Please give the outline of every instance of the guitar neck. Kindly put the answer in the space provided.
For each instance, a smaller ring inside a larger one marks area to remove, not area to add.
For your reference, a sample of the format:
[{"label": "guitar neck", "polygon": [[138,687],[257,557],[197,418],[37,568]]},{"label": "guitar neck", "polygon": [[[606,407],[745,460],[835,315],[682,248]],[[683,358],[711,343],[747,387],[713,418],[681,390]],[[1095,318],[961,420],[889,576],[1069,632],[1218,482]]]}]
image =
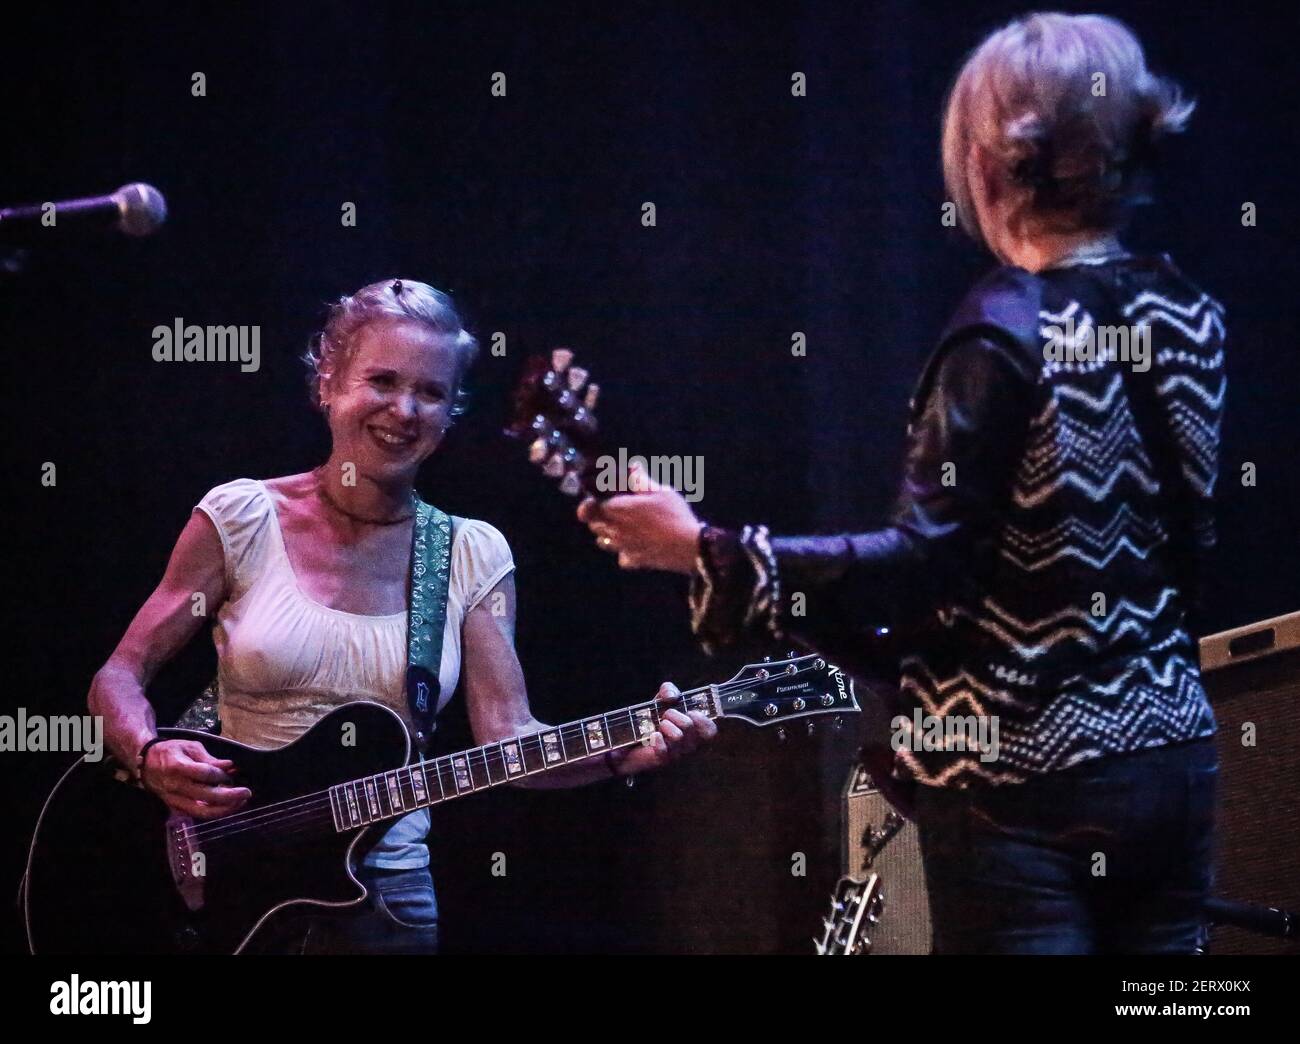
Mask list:
[{"label": "guitar neck", "polygon": [[713,718],[722,716],[715,685],[683,693],[675,700],[654,700],[578,720],[541,731],[513,737],[340,784],[329,788],[330,805],[336,829],[342,831],[390,819],[458,797],[542,773],[600,754],[640,743],[655,733],[665,711],[676,708],[699,711]]}]

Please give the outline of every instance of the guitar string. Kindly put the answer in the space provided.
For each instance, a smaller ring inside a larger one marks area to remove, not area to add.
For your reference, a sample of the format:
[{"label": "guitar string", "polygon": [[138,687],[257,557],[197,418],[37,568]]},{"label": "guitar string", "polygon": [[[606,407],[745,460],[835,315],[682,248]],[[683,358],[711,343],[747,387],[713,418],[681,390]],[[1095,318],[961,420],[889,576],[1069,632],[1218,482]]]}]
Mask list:
[{"label": "guitar string", "polygon": [[[331,789],[286,800],[245,813],[239,813],[208,824],[199,824],[191,828],[197,835],[213,840],[274,822],[282,822],[295,816],[323,811],[326,805],[330,805],[330,817],[332,822],[333,812],[330,794]],[[421,764],[434,766],[441,796],[433,804],[492,786],[488,747],[498,747],[496,754],[502,765],[506,759],[499,747],[510,740],[503,740],[498,743],[485,745],[465,753],[472,786],[466,790],[455,788],[449,798],[443,782],[443,761],[452,761],[461,754],[448,755]],[[707,692],[709,685],[694,690],[690,690],[668,700],[655,700],[625,708],[626,712],[657,707],[671,709],[671,704],[684,703]],[[577,722],[568,723],[553,730],[561,735],[561,742],[575,733],[583,735],[587,719]],[[545,733],[530,733],[516,741],[527,750],[541,749],[541,736]],[[473,769],[478,763],[473,759],[477,756],[489,778],[487,786],[473,787]],[[746,688],[753,679],[722,683],[716,687],[720,693]],[[404,767],[374,774],[375,778],[414,767]],[[449,766],[451,773],[450,781],[454,786],[456,778],[456,766]],[[613,750],[639,742],[639,738],[625,744],[614,744]],[[793,675],[782,671],[782,676],[789,677],[806,672],[797,668]],[[293,806],[276,811],[277,806]],[[591,755],[585,755],[573,761],[580,761]],[[380,816],[381,821],[395,816]],[[427,769],[424,774],[428,783]],[[498,784],[507,781],[503,778]]]},{"label": "guitar string", "polygon": [[[356,795],[361,806],[369,812],[370,804],[363,786],[366,779],[378,779],[391,773],[414,773],[422,767],[426,792],[432,794],[435,780],[439,797],[429,804],[439,803],[463,792],[455,784],[459,769],[453,759],[463,759],[472,781],[475,768],[490,773],[487,750],[476,748],[471,751],[461,752],[422,762],[417,762],[345,782],[334,786],[362,784],[362,790]],[[304,810],[312,811],[330,806],[333,814],[330,790],[301,795],[243,813],[239,813],[191,828],[197,836],[215,840],[228,835],[282,820]],[[540,756],[543,752],[542,733],[516,738],[522,755]],[[567,724],[562,727],[545,732],[559,733],[561,746],[582,736],[584,731],[580,726]],[[506,759],[504,752],[498,752],[497,758],[503,765]],[[567,763],[582,760],[591,755],[571,758]],[[413,811],[427,804],[418,803],[406,811]],[[407,780],[413,790],[414,780]],[[510,739],[499,742],[509,745]],[[658,701],[664,706],[670,701]]]},{"label": "guitar string", "polygon": [[[471,750],[374,774],[376,778],[392,772],[413,771],[419,765],[424,768],[426,787],[429,781],[428,767],[432,766],[441,792],[437,801],[417,805],[416,809],[439,803],[492,786],[488,747],[497,747],[495,755],[504,766],[506,756],[499,746],[512,742],[508,739]],[[210,842],[275,823],[284,823],[293,818],[325,812],[329,805],[329,819],[333,822],[333,810],[330,795],[332,788],[285,800],[244,813],[221,818],[209,824],[198,824],[189,828],[196,838]],[[548,731],[559,733],[562,748],[565,739],[585,735],[587,719],[577,722],[567,723],[555,729],[513,738],[522,749],[521,753],[542,750],[542,736]],[[609,713],[625,713],[654,708],[670,709],[705,694],[712,687],[704,686],[665,700],[654,700]],[[457,768],[452,762],[459,757],[464,757],[471,782],[470,788],[463,790],[455,786]],[[719,695],[752,686],[753,678],[723,683],[716,686]],[[473,787],[473,768],[480,764],[490,783],[481,787]],[[453,789],[450,795],[443,783],[443,762],[447,762]],[[607,746],[604,750],[619,749],[641,742],[639,737],[629,743]],[[778,677],[794,677],[811,668],[797,669],[793,674],[784,672]],[[591,754],[565,762],[570,764],[595,755]],[[396,816],[382,816],[378,821]],[[498,785],[506,780],[495,781]]]},{"label": "guitar string", "polygon": [[[263,821],[253,822],[206,838],[201,844],[202,850],[211,850],[212,844],[274,824],[277,837],[326,824],[333,827],[335,823],[333,812],[329,798],[315,798],[301,807],[277,813],[271,822]],[[477,792],[507,783],[506,778],[492,780],[486,785],[473,786],[462,790],[452,789],[434,801],[402,810],[391,816],[382,816],[368,824],[356,824],[358,828],[391,819]],[[642,740],[636,739],[626,743],[609,745],[605,749],[622,749],[638,745]],[[574,764],[598,756],[601,751],[570,759],[566,764]],[[509,779],[521,779],[525,777],[520,774]],[[536,771],[527,774],[538,775]],[[486,759],[483,766],[486,772]]]},{"label": "guitar string", "polygon": [[[463,789],[456,785],[458,770],[456,765],[444,766],[428,760],[375,774],[376,778],[392,772],[414,772],[421,763],[425,768],[426,791],[432,795],[431,777],[437,781],[438,797],[431,801],[419,802],[390,816],[381,813],[373,822],[386,820],[514,779],[524,779],[525,773],[493,780],[487,750],[476,749],[472,752],[444,756],[444,758],[464,758],[471,785]],[[280,824],[301,815],[329,812],[327,817],[333,822],[333,803],[327,790],[277,803],[292,806],[268,813],[263,809],[220,819],[191,829],[202,839],[215,840],[273,824]],[[538,734],[532,734],[518,740],[523,755],[540,755],[544,749]],[[604,751],[594,751],[567,759],[563,764],[572,764],[599,755]],[[626,743],[607,744],[603,750],[619,749],[641,743],[641,736]],[[581,736],[583,729],[567,726],[567,731],[560,743]],[[475,769],[489,776],[487,785],[473,785]],[[357,796],[362,807],[370,811],[370,803],[364,792]],[[560,765],[553,764],[544,769],[526,773],[529,777]],[[504,753],[497,753],[496,760],[503,766],[506,760]],[[361,779],[347,782],[360,783]]]},{"label": "guitar string", "polygon": [[[192,828],[196,835],[214,840],[266,825],[273,821],[278,823],[302,814],[312,814],[325,811],[326,806],[332,806],[328,790],[307,795],[303,795],[260,808],[248,813],[240,813]],[[439,784],[440,796],[438,800],[429,804],[435,804],[479,790],[488,789],[492,784],[462,790],[455,786],[456,770],[455,765],[448,765],[449,779],[452,789],[449,795],[447,787],[443,785],[444,766],[438,763],[445,761],[449,762],[458,757],[466,756],[472,784],[473,777],[472,770],[480,763],[491,780],[488,748],[511,742],[511,738],[485,745],[467,752],[445,755],[437,759],[375,774],[379,777],[388,773],[414,769],[421,764],[425,767],[426,785],[428,781],[428,767],[432,766]],[[570,722],[556,728],[515,738],[525,752],[534,752],[543,750],[541,737],[548,732],[558,732],[561,736],[561,744],[567,739],[584,736],[586,719],[576,722]],[[689,690],[667,700],[653,700],[609,713],[631,713],[638,710],[656,708],[673,709],[675,704],[684,704],[705,694],[710,687],[705,686],[694,690]],[[619,749],[637,744],[643,740],[640,736],[627,743],[609,745],[605,749]],[[566,764],[571,764],[601,753],[597,752],[568,760]],[[269,812],[267,811],[282,805],[293,805],[295,808]],[[732,683],[724,683],[718,686],[719,692],[731,690],[726,687]],[[504,765],[505,757],[503,752],[498,751],[497,756]],[[234,829],[224,829],[231,823],[235,824]],[[396,817],[380,817],[380,821]],[[538,775],[535,770],[527,775]],[[359,780],[347,781],[354,784]],[[495,782],[503,783],[504,779]]]},{"label": "guitar string", "polygon": [[[237,827],[219,832],[206,831],[204,847],[209,847],[217,841],[227,840],[240,834],[274,825],[278,834],[301,831],[307,827],[318,833],[320,826],[327,824],[335,828],[335,833],[345,832],[337,830],[332,803],[328,797],[302,801],[296,808],[281,811],[270,817],[261,817]],[[509,782],[506,778],[493,780],[486,756],[482,756],[482,769],[488,776],[490,782],[481,786],[471,786],[465,789],[453,788],[449,791],[443,787],[438,799],[415,807],[428,807]],[[355,824],[363,827],[411,812],[413,808],[390,815],[384,815],[368,823]],[[611,745],[605,749],[620,749],[638,744],[640,739]],[[571,764],[596,755],[585,755],[565,763]]]},{"label": "guitar string", "polygon": [[[504,763],[505,755],[499,748],[513,740],[530,751],[542,749],[542,736],[552,732],[560,733],[561,741],[585,734],[587,723],[594,719],[583,719],[573,722],[569,722],[555,728],[527,734],[521,737],[512,737],[479,746],[468,751],[450,754],[373,774],[375,778],[393,772],[412,770],[418,765],[424,766],[426,779],[429,767],[433,767],[441,787],[444,768],[441,762],[448,762],[447,769],[454,784],[456,770],[453,761],[460,756],[469,759],[471,768],[478,764],[472,760],[477,755],[486,771],[488,764],[489,748],[497,748],[497,757]],[[680,692],[677,696],[665,700],[655,699],[607,713],[604,717],[614,714],[628,714],[630,719],[632,712],[647,709],[673,709],[676,704],[686,704],[703,696],[712,688],[716,688],[720,694],[752,686],[753,679],[741,679]],[[326,790],[299,796],[257,808],[246,813],[236,813],[205,824],[198,824],[193,828],[195,832],[216,835],[221,832],[218,828],[234,823],[264,819],[278,807],[297,803],[309,798],[319,798],[322,804],[328,803],[331,787]],[[780,677],[791,677],[816,668],[810,665],[803,668],[797,668],[795,674],[781,673]],[[642,741],[640,736],[626,744],[618,744],[617,747],[627,746]],[[592,755],[571,759],[568,764],[602,752],[597,751]],[[445,788],[442,788],[442,800],[447,800]],[[452,796],[470,792],[457,790]],[[806,661],[816,654],[800,658]],[[360,780],[349,780],[349,784]],[[480,787],[471,789],[487,789]]]},{"label": "guitar string", "polygon": [[[555,728],[527,734],[522,737],[512,737],[463,752],[458,752],[422,762],[418,762],[373,774],[379,776],[414,768],[418,765],[424,766],[427,778],[428,768],[433,767],[440,784],[443,776],[443,767],[440,763],[464,756],[470,757],[477,751],[486,763],[487,754],[485,748],[510,743],[512,739],[540,750],[542,745],[541,736],[551,732],[560,732],[561,742],[582,735],[585,730],[583,721],[569,722]],[[233,823],[265,819],[281,806],[292,805],[308,799],[318,799],[321,804],[327,803],[330,789],[297,796],[242,813],[236,813],[213,821],[209,824],[199,824],[194,829],[196,833],[221,833],[220,828]],[[708,688],[703,687],[666,700],[653,700],[608,713],[631,713],[638,710],[660,707],[674,709],[671,705],[702,695]],[[454,782],[455,768],[449,764],[450,777]],[[360,779],[345,781],[350,784],[370,777],[360,777]]]}]

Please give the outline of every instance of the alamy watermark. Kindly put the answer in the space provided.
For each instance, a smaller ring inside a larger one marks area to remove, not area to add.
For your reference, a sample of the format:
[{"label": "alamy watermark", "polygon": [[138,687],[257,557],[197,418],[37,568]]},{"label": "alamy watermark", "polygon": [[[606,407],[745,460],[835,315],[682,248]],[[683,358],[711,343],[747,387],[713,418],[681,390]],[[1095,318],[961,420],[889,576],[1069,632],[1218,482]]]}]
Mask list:
[{"label": "alamy watermark", "polygon": [[626,449],[620,447],[616,456],[609,454],[598,457],[595,462],[595,487],[599,492],[610,493],[637,491],[638,487],[630,475],[630,469],[635,467],[654,484],[674,489],[681,493],[686,501],[696,503],[703,499],[703,460],[701,456],[628,456]]},{"label": "alamy watermark", "polygon": [[148,1024],[151,1019],[151,981],[114,981],[82,980],[76,972],[66,980],[56,980],[51,985],[49,1011],[55,1015],[130,1015],[134,1024]]},{"label": "alamy watermark", "polygon": [[1151,367],[1151,326],[1146,323],[1129,326],[1085,323],[1081,329],[1076,328],[1074,315],[1066,316],[1063,326],[1044,327],[1042,331],[1045,335],[1044,354],[1045,362],[1066,363],[1103,361],[1118,361],[1131,364],[1134,372],[1146,372]]},{"label": "alamy watermark", "polygon": [[986,763],[997,760],[999,753],[999,723],[997,715],[949,715],[941,716],[924,714],[918,706],[910,718],[904,715],[895,716],[891,721],[891,746],[893,750],[979,752],[981,762]]},{"label": "alamy watermark", "polygon": [[186,324],[182,317],[176,317],[171,326],[159,324],[150,332],[154,339],[152,354],[154,360],[160,362],[240,362],[241,372],[256,372],[260,366],[260,326],[208,325]]},{"label": "alamy watermark", "polygon": [[101,716],[85,715],[53,716],[38,714],[29,715],[24,707],[18,707],[16,715],[0,715],[0,752],[84,752],[87,761],[98,762],[103,758],[103,720]]}]

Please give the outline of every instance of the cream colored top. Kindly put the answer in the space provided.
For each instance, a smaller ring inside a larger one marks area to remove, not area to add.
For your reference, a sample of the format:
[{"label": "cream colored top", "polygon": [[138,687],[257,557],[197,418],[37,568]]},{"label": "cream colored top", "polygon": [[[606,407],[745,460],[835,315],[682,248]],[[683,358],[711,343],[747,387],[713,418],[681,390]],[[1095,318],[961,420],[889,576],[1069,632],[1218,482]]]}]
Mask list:
[{"label": "cream colored top", "polygon": [[[196,506],[212,520],[223,546],[228,597],[217,613],[214,640],[219,660],[221,735],[257,747],[274,748],[294,740],[328,712],[345,703],[366,699],[392,708],[412,728],[406,697],[407,611],[381,616],[354,614],[327,607],[309,598],[299,585],[287,555],[272,492],[262,481],[242,477],[210,490]],[[454,517],[448,602],[440,672],[440,708],[452,697],[459,680],[464,617],[515,567],[509,547],[501,533],[483,521]],[[407,868],[427,865],[428,810],[422,810],[397,821],[364,860],[369,865]]]}]

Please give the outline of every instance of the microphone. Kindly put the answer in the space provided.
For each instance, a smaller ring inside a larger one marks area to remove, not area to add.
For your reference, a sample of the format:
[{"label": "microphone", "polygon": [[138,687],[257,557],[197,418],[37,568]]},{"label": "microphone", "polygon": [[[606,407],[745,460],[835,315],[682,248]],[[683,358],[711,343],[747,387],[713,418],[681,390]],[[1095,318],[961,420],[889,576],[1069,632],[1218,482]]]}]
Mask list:
[{"label": "microphone", "polygon": [[[132,236],[144,236],[152,234],[166,220],[167,208],[163,195],[153,186],[142,183],[131,183],[108,195],[72,200],[53,204],[56,225],[67,219],[104,223],[111,220],[119,231]],[[35,222],[39,224],[47,211],[44,204],[0,209],[0,232],[21,223]]]}]

